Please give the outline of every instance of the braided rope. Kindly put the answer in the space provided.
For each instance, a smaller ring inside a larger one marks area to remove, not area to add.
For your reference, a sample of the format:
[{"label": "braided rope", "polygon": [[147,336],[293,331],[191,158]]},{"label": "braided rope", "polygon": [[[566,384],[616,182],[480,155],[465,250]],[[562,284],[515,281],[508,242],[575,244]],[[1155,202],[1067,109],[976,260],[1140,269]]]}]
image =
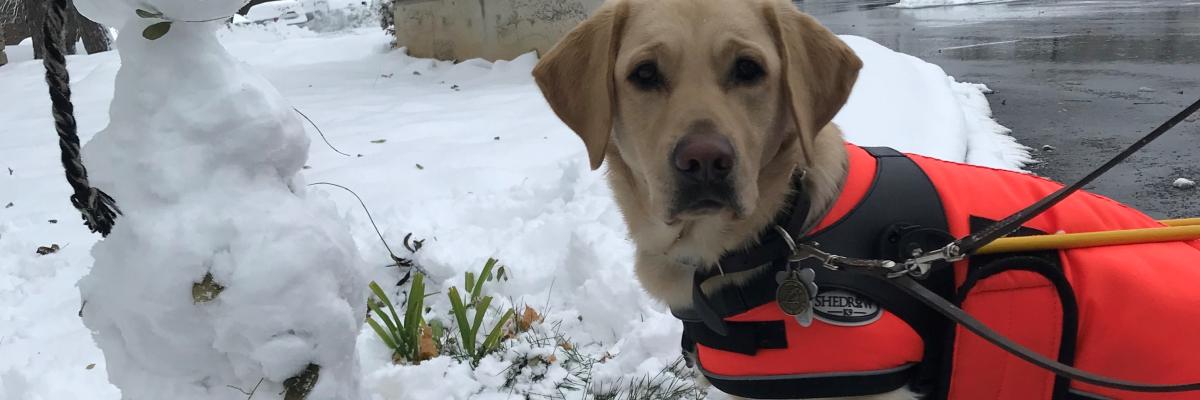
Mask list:
[{"label": "braided rope", "polygon": [[63,37],[64,16],[68,6],[68,0],[52,0],[47,8],[47,13],[43,29],[43,63],[46,70],[46,79],[52,104],[52,110],[58,135],[62,162],[67,180],[74,192],[71,197],[72,205],[81,212],[85,225],[93,232],[99,232],[103,237],[110,233],[116,218],[121,212],[111,197],[100,190],[90,186],[86,169],[82,162],[80,151],[80,145],[69,83],[69,75],[66,65]]}]

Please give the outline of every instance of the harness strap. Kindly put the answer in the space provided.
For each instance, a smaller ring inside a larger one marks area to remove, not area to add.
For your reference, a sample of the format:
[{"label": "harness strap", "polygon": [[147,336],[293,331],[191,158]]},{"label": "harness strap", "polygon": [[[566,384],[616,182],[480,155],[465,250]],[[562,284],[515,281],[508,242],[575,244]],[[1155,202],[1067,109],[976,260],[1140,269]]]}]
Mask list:
[{"label": "harness strap", "polygon": [[684,328],[687,333],[686,337],[693,341],[715,349],[749,355],[754,355],[761,349],[787,349],[786,329],[783,321],[735,322],[726,322],[730,329],[727,335],[723,335],[710,329],[703,322],[683,321]]}]

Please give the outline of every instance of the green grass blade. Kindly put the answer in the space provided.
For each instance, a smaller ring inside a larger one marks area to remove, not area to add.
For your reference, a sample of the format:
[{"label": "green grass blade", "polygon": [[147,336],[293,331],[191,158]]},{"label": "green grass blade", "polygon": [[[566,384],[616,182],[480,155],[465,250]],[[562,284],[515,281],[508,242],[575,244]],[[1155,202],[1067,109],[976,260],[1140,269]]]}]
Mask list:
[{"label": "green grass blade", "polygon": [[514,315],[514,310],[508,309],[493,328],[486,338],[481,349],[481,354],[487,354],[494,350],[499,343],[503,328]]},{"label": "green grass blade", "polygon": [[409,292],[408,301],[405,318],[404,335],[409,342],[414,345],[410,346],[413,352],[412,359],[416,359],[417,353],[419,350],[419,343],[422,313],[423,309],[424,291],[423,275],[419,274],[414,274],[413,282]]},{"label": "green grass blade", "polygon": [[487,312],[491,302],[494,299],[490,296],[486,296],[481,299],[479,303],[475,307],[475,311],[474,320],[472,326],[472,335],[477,337],[483,321],[484,317]]},{"label": "green grass blade", "polygon": [[472,302],[474,299],[474,293],[472,292],[475,285],[475,276],[473,272],[465,272],[464,282],[464,286],[471,298]]},{"label": "green grass blade", "polygon": [[[400,333],[395,324],[379,307],[378,303],[374,302],[369,302],[369,307],[373,313],[381,319],[388,329],[388,330],[394,341],[398,341],[400,339],[399,335]],[[385,299],[380,301],[386,301]]]},{"label": "green grass blade", "polygon": [[484,283],[490,279],[492,270],[499,261],[493,258],[489,258],[475,283],[472,293],[473,293],[473,299],[478,298],[482,295],[482,290]]},{"label": "green grass blade", "polygon": [[367,324],[376,332],[379,337],[388,347],[394,351],[398,350],[396,343],[392,339],[388,333],[372,318],[368,317],[366,320]]},{"label": "green grass blade", "polygon": [[[369,286],[373,293],[385,303],[390,313],[393,320],[396,324],[400,324],[401,320],[396,313],[393,304],[381,288],[376,282],[372,281]],[[405,328],[402,326],[395,326],[397,334],[399,330]]]},{"label": "green grass blade", "polygon": [[474,357],[475,352],[474,343],[475,345],[474,337],[471,333],[466,314],[466,309],[456,287],[451,287],[448,294],[451,304],[452,311],[459,326],[459,330],[462,340],[462,346],[464,351],[470,356]]}]

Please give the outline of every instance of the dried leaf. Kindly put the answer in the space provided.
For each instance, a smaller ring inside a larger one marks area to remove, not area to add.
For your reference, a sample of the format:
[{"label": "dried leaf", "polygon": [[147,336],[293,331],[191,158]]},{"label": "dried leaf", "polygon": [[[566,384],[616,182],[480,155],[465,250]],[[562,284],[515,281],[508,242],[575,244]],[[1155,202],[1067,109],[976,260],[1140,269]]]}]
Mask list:
[{"label": "dried leaf", "polygon": [[158,18],[162,17],[162,13],[157,13],[141,9],[136,10],[137,15],[142,18]]},{"label": "dried leaf", "polygon": [[207,273],[201,282],[193,284],[192,293],[193,299],[195,304],[200,304],[209,302],[215,299],[225,288],[225,287],[215,282],[211,273]]},{"label": "dried leaf", "polygon": [[536,323],[542,322],[542,316],[530,306],[526,305],[518,322],[519,329],[522,331],[527,331]]},{"label": "dried leaf", "polygon": [[567,351],[570,351],[574,349],[574,345],[569,342],[565,341],[561,342],[557,345]]},{"label": "dried leaf", "polygon": [[51,219],[47,221],[51,224],[57,224],[58,222],[58,220],[56,219]]},{"label": "dried leaf", "polygon": [[426,168],[420,164],[415,164],[417,169],[422,170],[423,170]]},{"label": "dried leaf", "polygon": [[418,362],[431,359],[435,357],[439,354],[439,351],[433,337],[434,330],[428,325],[421,324],[421,335],[418,346]]},{"label": "dried leaf", "polygon": [[6,204],[5,208],[12,208],[14,205],[14,203],[10,202]]},{"label": "dried leaf", "polygon": [[170,31],[172,23],[171,21],[162,21],[148,26],[142,33],[143,37],[149,40],[156,40],[164,36]]},{"label": "dried leaf", "polygon": [[85,369],[90,370],[95,369],[93,368],[97,365],[95,363],[91,363],[86,366]]},{"label": "dried leaf", "polygon": [[377,144],[381,144],[386,142],[386,139],[375,139],[377,140],[372,140],[371,143]]},{"label": "dried leaf", "polygon": [[47,255],[51,254],[56,253],[60,250],[60,246],[56,244],[52,244],[51,246],[42,246],[37,248],[36,253],[40,255]]},{"label": "dried leaf", "polygon": [[314,364],[309,364],[302,373],[294,377],[284,380],[283,385],[285,388],[284,400],[305,400],[308,396],[318,381],[320,367]]}]

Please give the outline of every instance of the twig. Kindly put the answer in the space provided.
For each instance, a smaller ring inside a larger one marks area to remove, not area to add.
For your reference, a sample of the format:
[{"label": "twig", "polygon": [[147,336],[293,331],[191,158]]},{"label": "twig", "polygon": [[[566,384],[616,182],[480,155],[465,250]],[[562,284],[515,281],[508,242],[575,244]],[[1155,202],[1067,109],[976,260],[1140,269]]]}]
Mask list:
[{"label": "twig", "polygon": [[225,385],[228,387],[237,390],[242,393],[248,395],[247,400],[250,400],[257,390],[265,378],[260,378],[260,379],[253,388],[250,392],[247,392],[242,389],[232,385]]},{"label": "twig", "polygon": [[324,185],[336,187],[344,190],[356,197],[362,207],[375,231],[394,262],[396,266],[407,266],[412,268],[425,275],[429,275],[424,269],[407,259],[397,256],[391,248],[382,234],[373,217],[369,209],[361,197],[354,191],[344,186],[338,184],[326,182],[317,182],[306,185],[309,186]]},{"label": "twig", "polygon": [[334,151],[342,155],[348,157],[352,156],[339,150],[330,143],[326,137],[321,129],[305,114],[295,107],[292,107],[294,111],[300,115],[306,120],[314,127],[328,147]]}]

